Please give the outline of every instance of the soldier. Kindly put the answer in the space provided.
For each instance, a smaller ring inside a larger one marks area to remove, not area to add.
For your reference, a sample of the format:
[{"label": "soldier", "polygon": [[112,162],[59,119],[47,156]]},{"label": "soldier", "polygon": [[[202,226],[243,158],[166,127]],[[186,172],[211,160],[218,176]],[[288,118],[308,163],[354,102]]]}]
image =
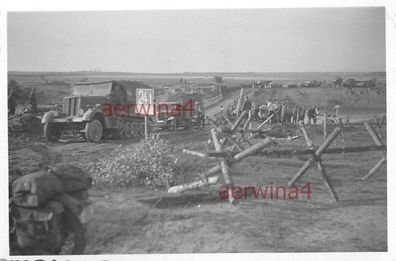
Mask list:
[{"label": "soldier", "polygon": [[259,108],[258,117],[259,115],[260,120],[264,120],[266,117],[267,119],[268,113],[267,114],[268,110],[267,107],[264,103],[264,105],[261,105]]},{"label": "soldier", "polygon": [[300,106],[299,113],[299,117],[298,121],[304,121],[305,113],[305,108],[303,105],[301,108]]},{"label": "soldier", "polygon": [[9,115],[13,115],[15,114],[16,104],[16,100],[14,91],[12,90],[9,96],[8,97],[8,111],[9,109],[8,113]]},{"label": "soldier", "polygon": [[242,110],[247,111],[245,112],[249,112],[251,110],[252,104],[247,95],[245,98],[244,106],[243,104]]},{"label": "soldier", "polygon": [[251,107],[251,109],[250,114],[251,118],[257,118],[257,106],[255,102],[252,102]]},{"label": "soldier", "polygon": [[275,117],[275,121],[278,122],[280,122],[281,118],[281,110],[280,106],[281,108],[280,100],[279,102],[276,98],[275,103],[275,114],[277,114],[273,117]]},{"label": "soldier", "polygon": [[308,123],[311,124],[312,124],[313,121],[313,124],[316,124],[318,111],[317,107],[312,107],[308,109],[306,113],[308,117]]},{"label": "soldier", "polygon": [[282,123],[286,122],[287,110],[286,102],[283,102],[280,107],[280,122],[282,122]]},{"label": "soldier", "polygon": [[30,93],[29,100],[30,107],[30,111],[33,113],[37,112],[37,102],[35,94],[35,88],[32,88]]},{"label": "soldier", "polygon": [[296,104],[295,106],[293,106],[291,114],[292,115],[291,118],[291,122],[295,124],[297,123],[298,119],[298,108]]},{"label": "soldier", "polygon": [[205,111],[204,113],[203,107],[200,102],[197,102],[196,105],[196,110],[198,114],[198,122],[199,120],[203,127],[204,129],[205,127]]},{"label": "soldier", "polygon": [[[268,113],[268,117],[271,117],[271,115],[275,114],[276,108],[276,106],[273,102],[269,100],[267,103]],[[274,115],[271,119],[270,121],[271,123],[275,121],[274,117],[276,116]]]}]

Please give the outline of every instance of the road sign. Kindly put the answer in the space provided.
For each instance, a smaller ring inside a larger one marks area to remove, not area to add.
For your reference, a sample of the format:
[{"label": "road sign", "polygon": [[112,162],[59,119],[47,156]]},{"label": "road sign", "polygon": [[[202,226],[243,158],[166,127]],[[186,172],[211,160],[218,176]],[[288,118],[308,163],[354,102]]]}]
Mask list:
[{"label": "road sign", "polygon": [[154,90],[152,89],[136,89],[136,113],[142,115],[147,115],[154,116],[154,105],[155,107],[154,100]]},{"label": "road sign", "polygon": [[154,101],[154,90],[152,89],[136,89],[136,113],[139,115],[144,115],[145,119],[144,118],[145,134],[145,139],[149,138],[148,137],[148,120],[147,115],[153,116],[155,114],[154,111],[155,102]]}]

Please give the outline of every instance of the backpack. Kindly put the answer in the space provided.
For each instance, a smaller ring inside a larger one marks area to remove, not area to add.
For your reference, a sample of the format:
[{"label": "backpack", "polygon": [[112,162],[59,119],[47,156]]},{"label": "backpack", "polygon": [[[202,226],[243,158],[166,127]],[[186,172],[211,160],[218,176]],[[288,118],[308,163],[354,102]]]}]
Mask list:
[{"label": "backpack", "polygon": [[60,230],[61,214],[64,210],[63,206],[59,203],[50,200],[47,204],[39,208],[27,208],[15,206],[12,208],[16,243],[19,247],[33,253],[37,251],[42,254],[43,251],[50,253],[55,253],[62,247],[62,236]]},{"label": "backpack", "polygon": [[62,181],[64,191],[67,193],[75,191],[84,190],[91,188],[92,182],[92,178],[85,172],[79,168],[73,165],[61,163],[62,164],[58,164],[51,166],[47,167],[49,172],[55,176]]},{"label": "backpack", "polygon": [[39,206],[56,195],[63,192],[63,186],[61,181],[55,176],[45,171],[39,171],[22,176],[14,180],[12,184],[12,201],[16,206],[25,207],[37,207]]}]

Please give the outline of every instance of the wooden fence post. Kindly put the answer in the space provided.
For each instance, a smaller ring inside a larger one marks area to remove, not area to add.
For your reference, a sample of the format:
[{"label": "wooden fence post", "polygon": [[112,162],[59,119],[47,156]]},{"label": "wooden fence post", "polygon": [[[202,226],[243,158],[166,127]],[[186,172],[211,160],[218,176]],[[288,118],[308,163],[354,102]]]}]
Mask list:
[{"label": "wooden fence post", "polygon": [[327,109],[326,109],[324,117],[323,128],[323,139],[325,140],[327,136]]},{"label": "wooden fence post", "polygon": [[240,95],[237,103],[236,112],[236,116],[239,116],[239,112],[241,108],[242,104],[243,92],[243,88],[241,88]]},{"label": "wooden fence post", "polygon": [[[232,177],[231,177],[229,169],[230,169],[230,165],[228,161],[229,160],[225,158],[221,160],[221,170],[223,174],[225,184],[228,190],[229,202],[232,203],[233,201],[232,193],[233,185]],[[216,152],[220,153],[223,152],[222,147],[222,146],[219,141],[217,132],[215,129],[211,129],[212,140],[213,140]]]},{"label": "wooden fence post", "polygon": [[[374,167],[370,170],[368,174],[363,177],[362,180],[366,180],[373,176],[386,162],[386,156],[384,156],[378,161]],[[364,124],[371,137],[376,144],[377,145],[379,146],[384,145],[381,139],[371,126],[369,122],[365,122]]]},{"label": "wooden fence post", "polygon": [[[289,186],[293,186],[306,172],[312,165],[315,162],[322,177],[326,185],[329,189],[332,197],[335,201],[339,200],[334,190],[330,180],[327,174],[321,161],[321,155],[336,138],[341,132],[341,128],[337,127],[326,139],[317,149],[312,156],[312,158],[307,161],[304,165],[295,175],[288,183]],[[300,125],[308,146],[313,149],[314,145],[310,138],[307,130],[304,125]]]}]

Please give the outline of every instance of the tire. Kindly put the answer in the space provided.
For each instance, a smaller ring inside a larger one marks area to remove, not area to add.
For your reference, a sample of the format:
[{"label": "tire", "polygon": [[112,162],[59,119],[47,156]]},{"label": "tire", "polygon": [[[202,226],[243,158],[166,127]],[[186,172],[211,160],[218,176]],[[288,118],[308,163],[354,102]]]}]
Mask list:
[{"label": "tire", "polygon": [[103,127],[102,123],[98,120],[97,119],[93,119],[92,121],[86,123],[85,130],[85,136],[88,142],[94,143],[98,143],[102,139],[103,133]]},{"label": "tire", "polygon": [[59,140],[61,136],[61,130],[53,123],[48,122],[44,124],[44,130],[43,128],[44,136],[47,140],[47,141],[51,142],[55,142]]}]

